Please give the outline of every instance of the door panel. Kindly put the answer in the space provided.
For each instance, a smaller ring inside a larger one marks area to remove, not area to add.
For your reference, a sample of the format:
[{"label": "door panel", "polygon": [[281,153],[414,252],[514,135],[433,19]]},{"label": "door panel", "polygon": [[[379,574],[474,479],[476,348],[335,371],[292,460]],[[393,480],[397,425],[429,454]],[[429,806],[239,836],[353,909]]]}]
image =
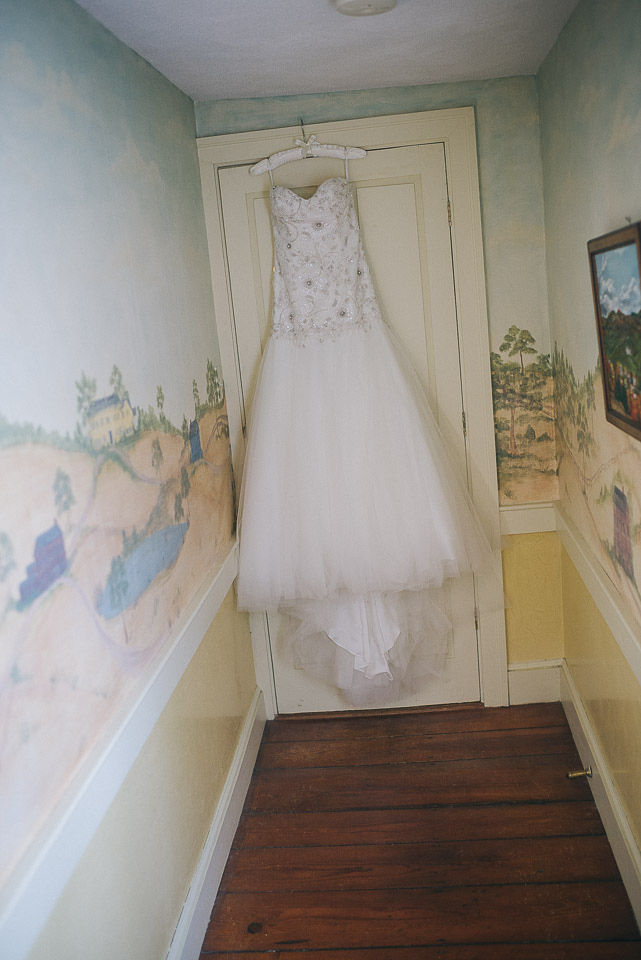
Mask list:
[{"label": "door panel", "polygon": [[[445,152],[442,142],[369,151],[366,159],[351,163],[350,172],[363,239],[383,315],[401,342],[423,384],[449,450],[463,477],[466,472],[466,450],[462,427],[462,393],[457,320],[448,206]],[[218,169],[234,323],[246,416],[251,416],[251,406],[261,352],[268,334],[271,302],[272,249],[268,202],[268,177],[257,181],[248,175],[247,165]],[[471,575],[452,584],[446,607],[453,624],[445,675],[439,682],[432,681],[400,705],[478,700],[479,692],[477,638],[474,620],[474,583]],[[346,709],[342,696],[289,664],[280,647],[281,618],[269,615],[269,636],[279,713]],[[276,180],[308,196],[324,178],[343,174],[338,162],[320,158],[312,161],[287,165],[274,171]]]}]

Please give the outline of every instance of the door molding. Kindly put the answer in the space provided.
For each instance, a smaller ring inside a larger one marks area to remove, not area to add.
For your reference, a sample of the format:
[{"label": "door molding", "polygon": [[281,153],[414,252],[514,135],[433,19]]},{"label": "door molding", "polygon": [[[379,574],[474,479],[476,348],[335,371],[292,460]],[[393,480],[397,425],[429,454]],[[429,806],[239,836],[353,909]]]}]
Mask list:
[{"label": "door molding", "polygon": [[[487,705],[505,705],[508,701],[507,666],[500,544],[500,526],[489,355],[490,350],[486,300],[474,109],[462,108],[308,125],[306,134],[314,134],[322,141],[376,149],[440,142],[445,148],[452,219],[452,252],[460,332],[460,354],[467,423],[470,494],[492,544],[496,544],[494,569],[478,575],[479,649],[479,669],[482,701]],[[249,165],[266,156],[289,147],[300,132],[296,126],[271,130],[199,138],[198,147],[216,318],[226,392],[234,465],[237,479],[241,477],[244,451],[242,388],[235,343],[234,318],[226,259],[225,240],[218,175],[219,168]],[[259,629],[254,616],[252,632],[258,684],[264,692],[267,714],[275,712],[268,656],[266,658],[267,629]]]}]

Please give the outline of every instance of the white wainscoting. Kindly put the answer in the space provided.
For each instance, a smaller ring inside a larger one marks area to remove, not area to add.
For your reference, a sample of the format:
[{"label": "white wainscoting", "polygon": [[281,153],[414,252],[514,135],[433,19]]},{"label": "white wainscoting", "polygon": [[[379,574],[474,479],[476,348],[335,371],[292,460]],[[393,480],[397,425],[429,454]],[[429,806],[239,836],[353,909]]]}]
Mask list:
[{"label": "white wainscoting", "polygon": [[206,842],[197,867],[167,955],[167,960],[198,960],[208,923],[247,793],[261,740],[266,717],[262,692],[257,689],[246,717],[228,775],[212,821]]},{"label": "white wainscoting", "polygon": [[[590,786],[637,920],[641,926],[641,852],[632,831],[621,799],[598,738],[571,675],[570,669],[565,659],[561,665],[561,698],[583,766],[592,766],[593,774]],[[632,615],[602,567],[574,525],[557,504],[555,508],[557,530],[564,547],[591,595],[637,679],[641,684],[641,627]]]},{"label": "white wainscoting", "polygon": [[637,922],[641,927],[641,853],[634,837],[622,803],[597,737],[565,661],[561,670],[561,695],[564,708],[583,766],[592,766],[593,775],[589,783],[632,906]]},{"label": "white wainscoting", "polygon": [[[509,679],[510,704],[561,700],[583,765],[592,767],[593,775],[589,783],[637,920],[641,927],[641,854],[603,751],[565,659],[509,664]],[[591,595],[637,679],[641,684],[641,627],[629,610],[604,570],[576,528],[557,503],[501,507],[501,531],[506,535],[556,530],[564,547]]]},{"label": "white wainscoting", "polygon": [[17,878],[9,887],[0,904],[0,957],[4,960],[23,960],[28,954],[71,875],[198,647],[236,577],[238,565],[237,546],[233,544],[226,558],[192,601],[182,621],[182,626],[127,714],[110,734],[82,783],[72,786],[48,825],[46,834],[35,843]]},{"label": "white wainscoting", "polygon": [[556,511],[556,526],[563,545],[612,633],[637,680],[641,685],[641,626],[624,603],[620,595],[570,519],[557,506]]}]

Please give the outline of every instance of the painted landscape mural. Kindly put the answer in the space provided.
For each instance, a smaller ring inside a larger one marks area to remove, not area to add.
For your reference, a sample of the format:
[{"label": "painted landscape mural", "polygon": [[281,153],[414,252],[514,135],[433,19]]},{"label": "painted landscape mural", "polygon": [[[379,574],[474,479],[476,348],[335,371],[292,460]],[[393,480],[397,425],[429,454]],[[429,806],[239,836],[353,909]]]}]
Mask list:
[{"label": "painted landscape mural", "polygon": [[[177,426],[165,415],[163,386],[158,385],[154,405],[133,404],[117,364],[101,393],[95,378],[83,373],[75,383],[79,418],[73,436],[48,433],[34,424],[12,424],[0,416],[0,487],[3,503],[13,503],[14,509],[3,512],[0,539],[0,703],[2,790],[0,797],[0,820],[14,824],[12,832],[2,831],[0,862],[8,868],[17,851],[15,842],[33,828],[42,792],[62,789],[73,767],[93,744],[106,720],[165,644],[202,579],[203,572],[213,567],[231,536],[234,515],[229,437],[223,385],[216,366],[207,360],[202,400],[197,378],[192,379],[193,407]],[[25,759],[38,756],[37,766]]]},{"label": "painted landscape mural", "polygon": [[76,5],[66,0],[4,0],[0,36],[0,151],[2,374],[0,378],[0,823],[0,902],[10,896],[21,856],[39,850],[56,809],[65,809],[147,685],[160,658],[179,633],[194,599],[211,583],[230,546],[234,517],[229,435],[214,314],[192,101]]},{"label": "painted landscape mural", "polygon": [[498,351],[491,353],[491,365],[496,449],[500,502],[505,505],[558,499],[553,371],[549,354],[541,354],[536,348],[536,340],[530,331],[512,324],[504,335]]},{"label": "painted landscape mural", "polygon": [[581,378],[576,378],[571,363],[555,343],[553,359],[557,413],[557,427],[560,488],[564,510],[586,540],[616,588],[637,618],[641,618],[641,594],[639,577],[641,572],[641,449],[638,442],[606,421],[601,372],[598,364]]}]

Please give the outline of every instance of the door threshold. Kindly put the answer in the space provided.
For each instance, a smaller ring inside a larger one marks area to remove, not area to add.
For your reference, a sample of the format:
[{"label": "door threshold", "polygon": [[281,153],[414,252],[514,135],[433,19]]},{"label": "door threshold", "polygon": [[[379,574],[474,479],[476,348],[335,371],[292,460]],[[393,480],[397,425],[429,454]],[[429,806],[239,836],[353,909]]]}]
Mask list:
[{"label": "door threshold", "polygon": [[418,714],[476,709],[485,705],[480,701],[471,702],[400,707],[354,710],[296,713],[278,713],[275,719],[281,721],[319,720],[328,719],[346,719],[363,717],[367,718]]}]

